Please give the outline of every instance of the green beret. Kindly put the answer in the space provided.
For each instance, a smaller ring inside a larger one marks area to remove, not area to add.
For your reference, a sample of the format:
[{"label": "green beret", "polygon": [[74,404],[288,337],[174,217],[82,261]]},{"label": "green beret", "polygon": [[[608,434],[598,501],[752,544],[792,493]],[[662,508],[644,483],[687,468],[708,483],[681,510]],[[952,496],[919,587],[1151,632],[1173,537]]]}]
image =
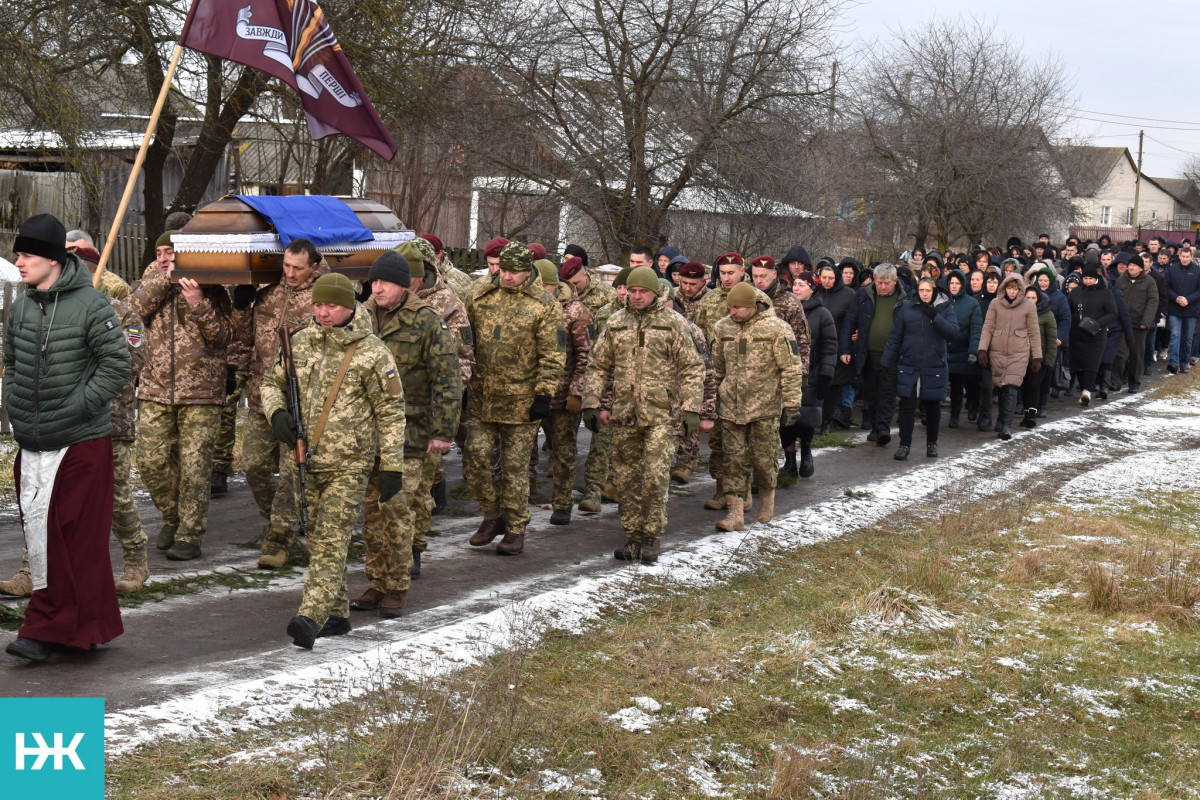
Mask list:
[{"label": "green beret", "polygon": [[340,305],[347,308],[354,309],[356,303],[354,286],[347,276],[340,273],[328,273],[323,275],[314,283],[312,291],[312,303],[330,303]]},{"label": "green beret", "polygon": [[754,307],[756,304],[756,293],[754,288],[748,283],[742,282],[734,286],[728,293],[726,300],[728,307]]},{"label": "green beret", "polygon": [[553,285],[559,283],[558,270],[556,266],[548,259],[539,259],[533,263],[541,278],[543,285]]},{"label": "green beret", "polygon": [[172,235],[179,232],[176,230],[166,230],[156,239],[156,247],[172,247],[173,249]]},{"label": "green beret", "polygon": [[659,280],[657,274],[654,270],[649,267],[638,267],[630,272],[627,278],[626,284],[628,288],[638,287],[648,289],[658,294],[659,286]]},{"label": "green beret", "polygon": [[501,249],[499,256],[499,270],[518,273],[533,271],[533,258],[532,251],[525,245],[519,242],[510,242]]}]

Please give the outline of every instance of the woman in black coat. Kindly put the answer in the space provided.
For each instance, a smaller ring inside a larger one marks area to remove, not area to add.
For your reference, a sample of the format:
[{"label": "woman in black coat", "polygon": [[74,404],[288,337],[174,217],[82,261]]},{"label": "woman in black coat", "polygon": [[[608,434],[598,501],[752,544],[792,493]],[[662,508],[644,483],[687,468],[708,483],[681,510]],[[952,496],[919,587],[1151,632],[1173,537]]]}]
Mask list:
[{"label": "woman in black coat", "polygon": [[1070,291],[1068,296],[1072,317],[1072,325],[1069,342],[1070,366],[1081,387],[1080,405],[1086,407],[1091,403],[1091,391],[1095,388],[1097,375],[1107,342],[1108,328],[1118,317],[1116,302],[1110,290],[1101,283],[1099,266],[1088,264],[1083,269],[1081,283]]},{"label": "woman in black coat", "polygon": [[[845,258],[840,269],[831,265],[823,265],[817,271],[816,294],[821,304],[832,317],[836,330],[839,330],[854,298],[855,289],[845,284],[843,278],[847,272],[853,276],[861,264],[855,259]],[[854,400],[853,391],[856,375],[853,363],[846,365],[837,360],[832,382],[832,391],[827,392],[824,397],[822,430],[828,433],[833,423],[846,430],[851,426],[851,414]]]},{"label": "woman in black coat", "polygon": [[[801,301],[808,322],[810,335],[810,363],[809,386],[802,391],[801,405],[803,417],[820,410],[831,393],[838,350],[838,333],[832,314],[823,304],[823,296],[814,291],[821,281],[812,273],[801,273],[792,285],[793,294]],[[783,426],[780,430],[781,439],[785,452],[785,473],[797,477],[809,477],[815,472],[811,447],[816,428],[802,423],[792,427]],[[801,455],[798,466],[795,451],[795,440],[799,438]]]}]

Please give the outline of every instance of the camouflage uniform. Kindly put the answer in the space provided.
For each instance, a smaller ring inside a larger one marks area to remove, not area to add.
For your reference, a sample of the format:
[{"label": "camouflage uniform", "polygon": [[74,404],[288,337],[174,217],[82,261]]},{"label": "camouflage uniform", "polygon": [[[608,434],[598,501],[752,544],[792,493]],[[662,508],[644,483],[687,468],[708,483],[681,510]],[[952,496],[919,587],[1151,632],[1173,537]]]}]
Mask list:
[{"label": "camouflage uniform", "polygon": [[120,300],[126,300],[132,292],[130,285],[120,277],[106,268],[101,274],[99,284],[96,288],[102,293],[110,298]]},{"label": "camouflage uniform", "polygon": [[[271,427],[269,417],[264,416],[261,395],[263,377],[274,361],[279,350],[278,330],[283,327],[293,333],[312,322],[312,286],[316,279],[330,271],[327,263],[323,260],[318,263],[311,276],[298,288],[282,282],[259,288],[252,304],[247,308],[233,312],[235,336],[247,353],[247,390],[248,413],[243,433],[242,454],[243,470],[260,514],[267,519],[277,518],[283,526],[277,533],[284,534],[297,526],[299,515],[290,481],[276,480],[276,471],[284,472],[287,467],[281,467],[280,444]],[[285,449],[282,461],[292,460],[291,452]]]},{"label": "camouflage uniform", "polygon": [[131,360],[131,372],[129,380],[122,392],[110,402],[114,464],[114,506],[111,530],[122,547],[124,566],[127,572],[131,567],[145,567],[147,563],[146,544],[147,540],[132,493],[130,478],[135,427],[136,389],[138,377],[145,360],[144,333],[141,319],[131,306],[120,300],[110,297],[110,303],[124,331]]},{"label": "camouflage uniform", "polygon": [[443,256],[438,261],[436,266],[439,273],[455,294],[464,301],[470,296],[474,282],[470,275],[457,268],[447,254],[443,251]]},{"label": "camouflage uniform", "polygon": [[666,307],[666,298],[661,295],[648,308],[640,312],[629,307],[612,314],[593,347],[583,400],[584,408],[610,409],[613,432],[613,462],[622,528],[630,541],[644,543],[661,538],[665,528],[670,465],[676,446],[672,419],[678,410],[700,413],[703,400],[704,364],[684,318]]},{"label": "camouflage uniform", "polygon": [[[572,492],[575,483],[577,448],[575,443],[580,414],[566,411],[567,398],[572,396],[581,398],[594,332],[590,311],[578,299],[571,285],[564,281],[556,285],[554,294],[562,305],[567,345],[566,366],[551,402],[552,415],[544,424],[550,445],[550,476],[553,482],[553,509],[570,510],[572,506]],[[530,462],[531,476],[537,464],[538,451],[535,440]]]},{"label": "camouflage uniform", "polygon": [[162,516],[165,530],[173,532],[174,542],[199,546],[206,528],[214,443],[217,436],[221,406],[225,398],[226,350],[231,340],[229,295],[222,286],[204,286],[202,300],[193,308],[188,305],[179,288],[154,263],[148,267],[137,290],[127,300],[145,322],[145,363],[139,379],[138,396],[140,400],[138,461],[142,480]]},{"label": "camouflage uniform", "polygon": [[[431,439],[452,441],[461,410],[461,387],[458,362],[448,326],[436,309],[424,302],[416,293],[407,292],[402,303],[391,312],[380,309],[372,298],[364,307],[378,335],[394,358],[404,390],[406,426],[403,489],[384,505],[379,503],[377,464],[373,471],[366,495],[363,534],[367,549],[365,572],[371,588],[383,593],[409,589],[413,545],[424,552],[432,504],[430,491],[441,455],[426,452]],[[421,533],[420,542],[414,542],[414,534]]]},{"label": "camouflage uniform", "polygon": [[[700,414],[702,419],[716,421],[716,382],[712,361],[701,328],[688,320],[687,324],[704,364],[704,378],[703,395],[704,399]],[[695,432],[691,437],[683,437],[682,408],[675,414],[674,429],[677,440],[677,446],[675,467],[693,471],[699,450],[699,431]]]},{"label": "camouflage uniform", "polygon": [[248,369],[250,349],[237,338],[237,311],[233,313],[234,339],[227,350],[227,376],[229,370],[233,370],[235,377],[234,389],[227,393],[223,404],[213,460],[213,473],[227,476],[232,472],[233,455],[236,439],[236,424],[238,407],[248,381]]},{"label": "camouflage uniform", "polygon": [[[311,529],[306,537],[311,559],[298,614],[314,620],[318,630],[330,616],[349,617],[346,583],[346,557],[350,536],[362,510],[367,480],[377,453],[381,470],[402,471],[404,464],[405,420],[403,390],[390,352],[371,332],[369,314],[358,305],[348,326],[326,328],[312,324],[292,336],[293,359],[297,374],[302,411],[309,436],[314,436],[318,420],[349,345],[358,342],[319,441],[309,443],[307,495],[311,510]],[[277,357],[265,374],[260,385],[262,408],[267,419],[286,408],[284,368]]]},{"label": "camouflage uniform", "polygon": [[728,316],[717,323],[714,330],[713,364],[718,383],[718,424],[723,430],[722,437],[728,464],[720,486],[725,495],[742,496],[748,489],[747,479],[751,472],[759,489],[774,489],[776,484],[779,418],[783,408],[799,408],[801,403],[802,373],[796,341],[790,325],[777,317],[772,309],[760,303],[756,314],[742,324]]},{"label": "camouflage uniform", "polygon": [[[465,305],[447,283],[445,277],[439,273],[436,282],[431,286],[424,286],[417,294],[420,299],[437,310],[446,324],[451,341],[456,350],[460,373],[460,382],[463,387],[468,386],[474,366],[474,343]],[[466,277],[464,273],[452,267],[459,274]]]},{"label": "camouflage uniform", "polygon": [[[553,396],[565,366],[566,341],[561,304],[546,294],[535,269],[524,286],[514,290],[502,288],[498,274],[486,282],[477,284],[468,307],[468,318],[475,334],[476,366],[465,411],[466,440],[463,455],[463,473],[472,494],[479,503],[486,521],[504,518],[509,534],[522,535],[529,520],[527,468],[529,454],[536,441],[539,422],[530,420],[529,412],[536,395]],[[490,467],[497,440],[500,444],[502,465],[499,486]],[[502,264],[510,247],[522,247],[514,243],[501,252]]]},{"label": "camouflage uniform", "polygon": [[811,340],[809,325],[801,301],[777,278],[766,291],[772,302],[772,307],[777,317],[787,323],[793,331],[796,341],[803,374],[809,375]]},{"label": "camouflage uniform", "polygon": [[673,301],[676,310],[681,314],[690,322],[695,322],[696,315],[700,306],[709,292],[708,284],[704,284],[701,288],[699,295],[693,299],[686,298],[682,290],[677,289]]},{"label": "camouflage uniform", "polygon": [[[590,445],[584,468],[585,497],[599,499],[602,489],[609,479],[612,444],[612,426],[601,428],[599,433],[592,434]],[[578,294],[579,301],[588,309],[592,316],[593,326],[597,336],[603,329],[609,318],[619,307],[616,290],[597,273],[589,270],[589,279],[588,286]]]}]

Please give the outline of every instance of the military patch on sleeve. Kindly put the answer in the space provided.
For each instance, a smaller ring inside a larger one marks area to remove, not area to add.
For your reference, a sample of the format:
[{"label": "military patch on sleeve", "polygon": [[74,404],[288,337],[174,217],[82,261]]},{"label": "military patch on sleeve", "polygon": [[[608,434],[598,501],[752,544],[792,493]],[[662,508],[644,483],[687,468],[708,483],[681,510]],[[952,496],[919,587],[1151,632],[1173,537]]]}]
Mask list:
[{"label": "military patch on sleeve", "polygon": [[597,334],[596,328],[594,323],[587,326],[587,333],[589,341],[595,341]]},{"label": "military patch on sleeve", "polygon": [[388,369],[385,374],[388,394],[392,396],[398,396],[402,394],[402,385],[395,369]]},{"label": "military patch on sleeve", "polygon": [[445,320],[441,320],[440,325],[441,323],[441,328],[444,330],[448,330],[448,326]]},{"label": "military patch on sleeve", "polygon": [[793,355],[799,355],[799,350],[797,341],[793,339],[789,341],[790,346],[793,353]]},{"label": "military patch on sleeve", "polygon": [[137,326],[131,326],[126,329],[126,334],[127,342],[130,347],[137,348],[141,346],[143,341],[143,336],[141,328]]},{"label": "military patch on sleeve", "polygon": [[566,352],[567,347],[566,340],[566,331],[561,325],[557,329],[557,339],[559,352]]},{"label": "military patch on sleeve", "polygon": [[463,343],[468,346],[473,346],[473,332],[470,326],[465,326],[459,329],[460,335]]},{"label": "military patch on sleeve", "polygon": [[106,320],[105,323],[106,329],[110,329],[109,330],[113,329],[114,325],[113,321],[111,320]]}]

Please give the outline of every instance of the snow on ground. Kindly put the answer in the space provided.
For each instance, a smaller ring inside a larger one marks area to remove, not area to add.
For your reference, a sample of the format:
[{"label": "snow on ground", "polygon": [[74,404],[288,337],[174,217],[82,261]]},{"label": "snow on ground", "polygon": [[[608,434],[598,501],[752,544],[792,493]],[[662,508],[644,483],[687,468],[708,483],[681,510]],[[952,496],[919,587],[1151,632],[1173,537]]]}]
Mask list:
[{"label": "snow on ground", "polygon": [[[105,724],[109,753],[119,754],[164,736],[219,735],[281,722],[293,709],[319,707],[381,688],[393,673],[417,679],[444,674],[485,658],[500,649],[534,641],[539,634],[531,620],[550,620],[547,627],[576,632],[614,610],[609,605],[612,597],[628,597],[640,572],[674,585],[697,587],[723,581],[760,563],[756,553],[821,543],[870,525],[906,507],[933,499],[944,500],[946,486],[962,487],[963,500],[1013,488],[1044,473],[1057,473],[1094,462],[1110,480],[1130,477],[1130,459],[1149,458],[1159,465],[1169,456],[1175,471],[1189,474],[1191,487],[1200,484],[1200,467],[1173,452],[1200,437],[1200,417],[1186,412],[1195,404],[1195,396],[1141,405],[1139,397],[1123,397],[1085,414],[1040,426],[1009,443],[991,442],[962,455],[914,467],[892,477],[848,490],[846,496],[783,514],[768,524],[753,524],[742,534],[719,534],[672,544],[656,565],[607,572],[544,591],[545,575],[490,590],[490,597],[524,597],[516,602],[463,616],[461,608],[478,608],[481,598],[466,598],[459,606],[431,610],[419,619],[424,629],[363,647],[357,630],[344,646],[325,645],[315,655],[289,646],[234,663],[211,665],[210,685],[157,704],[110,713]],[[1095,494],[1095,485],[1084,474],[1073,480],[1063,497]],[[629,723],[657,719],[635,705],[620,712]],[[237,679],[256,660],[278,667],[250,679]],[[1020,797],[1029,788],[1011,784],[997,788],[997,796]],[[1086,704],[1090,712],[1115,711],[1093,696]],[[1110,462],[1113,449],[1136,454]]]}]

